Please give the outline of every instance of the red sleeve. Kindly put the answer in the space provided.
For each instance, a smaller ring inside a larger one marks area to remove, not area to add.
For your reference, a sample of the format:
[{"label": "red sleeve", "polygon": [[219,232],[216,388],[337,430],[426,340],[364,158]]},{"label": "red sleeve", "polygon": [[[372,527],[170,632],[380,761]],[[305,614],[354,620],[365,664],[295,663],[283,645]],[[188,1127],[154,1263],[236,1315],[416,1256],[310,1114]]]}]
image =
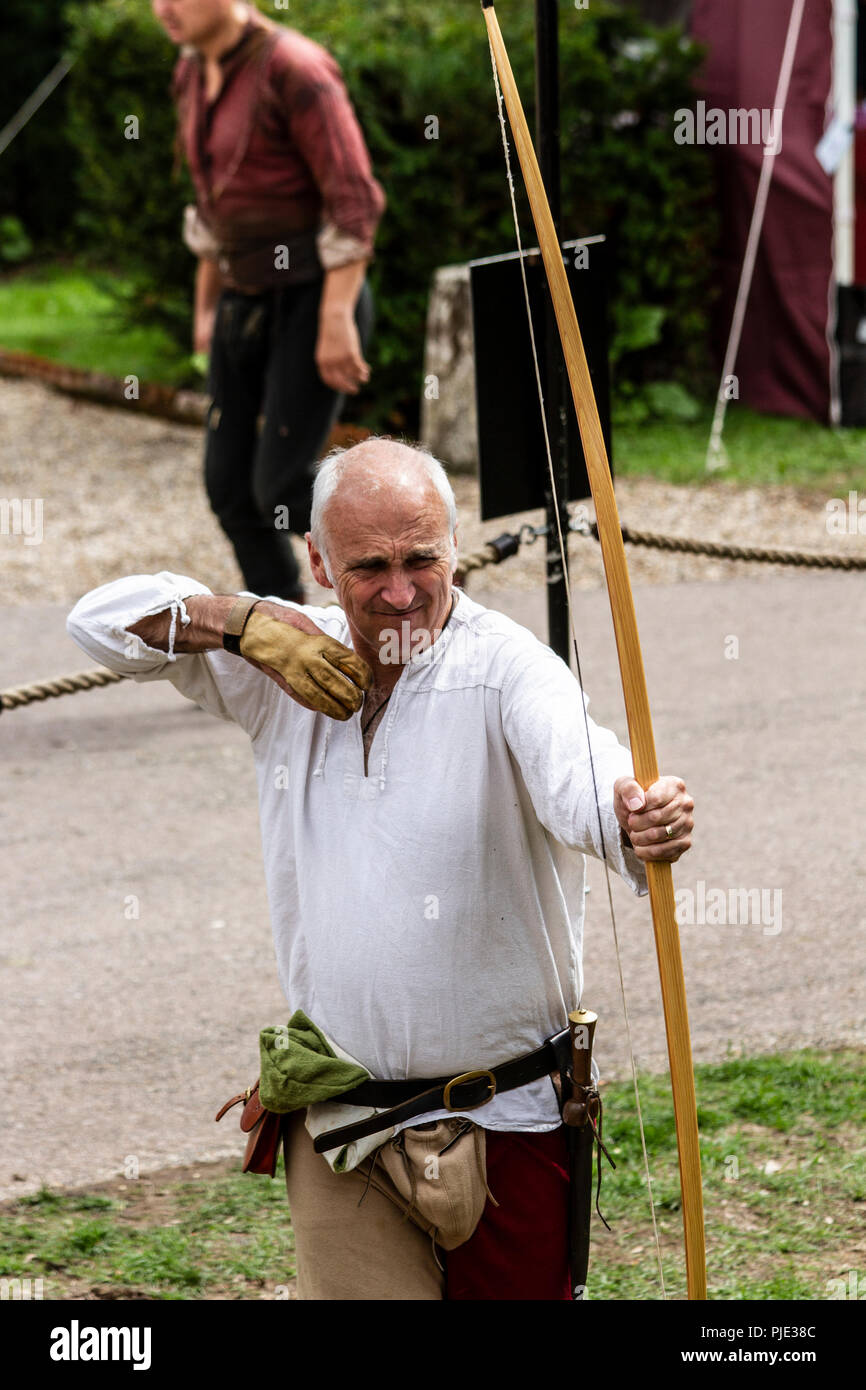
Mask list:
[{"label": "red sleeve", "polygon": [[337,64],[326,51],[311,43],[305,46],[302,63],[293,61],[286,69],[282,81],[292,139],[311,172],[322,196],[324,221],[333,223],[340,231],[360,240],[372,255],[374,237],[386,203],[384,192],[373,176],[370,158],[360,127]]}]

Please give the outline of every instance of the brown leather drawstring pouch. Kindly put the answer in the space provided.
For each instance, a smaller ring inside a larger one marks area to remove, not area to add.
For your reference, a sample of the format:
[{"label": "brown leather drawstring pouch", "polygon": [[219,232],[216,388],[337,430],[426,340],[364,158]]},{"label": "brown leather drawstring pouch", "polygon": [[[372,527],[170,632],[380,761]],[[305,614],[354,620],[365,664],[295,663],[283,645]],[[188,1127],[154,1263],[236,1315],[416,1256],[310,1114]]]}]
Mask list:
[{"label": "brown leather drawstring pouch", "polygon": [[217,1122],[236,1104],[244,1102],[244,1106],[240,1119],[240,1128],[248,1137],[241,1171],[274,1177],[280,1145],[283,1137],[283,1115],[264,1109],[259,1098],[259,1080],[254,1085],[225,1103],[214,1118]]}]

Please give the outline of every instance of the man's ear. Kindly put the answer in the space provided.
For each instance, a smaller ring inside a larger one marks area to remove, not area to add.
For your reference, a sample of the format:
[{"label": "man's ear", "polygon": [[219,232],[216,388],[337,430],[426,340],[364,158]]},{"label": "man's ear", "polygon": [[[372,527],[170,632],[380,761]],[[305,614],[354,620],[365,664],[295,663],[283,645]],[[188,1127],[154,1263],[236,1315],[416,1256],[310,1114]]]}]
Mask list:
[{"label": "man's ear", "polygon": [[305,538],[308,550],[308,556],[313,577],[318,586],[332,590],[333,586],[325,568],[323,558],[313,544],[311,533],[307,531]]}]

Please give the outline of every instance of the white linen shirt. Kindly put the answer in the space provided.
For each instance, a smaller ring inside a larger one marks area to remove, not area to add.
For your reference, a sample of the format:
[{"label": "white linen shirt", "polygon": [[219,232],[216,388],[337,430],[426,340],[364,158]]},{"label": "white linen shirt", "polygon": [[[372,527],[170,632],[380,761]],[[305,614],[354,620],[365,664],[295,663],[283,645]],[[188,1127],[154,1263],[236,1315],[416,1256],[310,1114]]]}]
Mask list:
[{"label": "white linen shirt", "polygon": [[[244,728],[252,740],[258,783],[264,863],[279,978],[290,1010],[300,1009],[379,1079],[426,1078],[496,1066],[530,1052],[567,1024],[567,1013],[580,1003],[585,852],[600,857],[599,815],[593,790],[579,686],[566,664],[527,630],[458,591],[451,619],[434,645],[405,664],[371,746],[366,776],[359,714],[343,723],[301,707],[261,672],[231,652],[174,653],[176,627],[190,623],[183,599],[212,592],[192,579],[165,572],[110,582],[81,598],[68,619],[68,633],[92,659],[138,680],[166,678],[199,706]],[[631,756],[612,733],[588,721],[608,863],[639,893],[647,892],[643,866],[622,840],[613,810],[612,783],[632,771]],[[546,1076],[470,1112],[474,1121],[493,1130],[546,1130],[561,1123],[552,1083]],[[126,630],[145,616],[170,609],[172,619],[168,653],[151,648]],[[347,620],[341,608],[288,605],[302,611],[330,636],[351,646]],[[448,1113],[437,1111],[410,1121],[416,1124]]]}]

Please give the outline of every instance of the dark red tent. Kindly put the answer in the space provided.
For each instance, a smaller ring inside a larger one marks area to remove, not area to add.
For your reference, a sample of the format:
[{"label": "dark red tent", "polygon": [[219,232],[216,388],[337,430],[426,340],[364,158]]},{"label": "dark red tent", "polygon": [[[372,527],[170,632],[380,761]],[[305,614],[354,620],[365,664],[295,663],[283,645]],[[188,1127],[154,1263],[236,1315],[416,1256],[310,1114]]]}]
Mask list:
[{"label": "dark red tent", "polygon": [[[834,178],[820,165],[815,152],[831,116],[833,80],[833,0],[806,0],[797,44],[782,129],[781,148],[776,157],[736,366],[740,401],[760,410],[833,422],[839,419],[839,356],[836,346],[837,275],[834,271]],[[793,0],[694,0],[691,19],[691,34],[709,48],[697,85],[696,97],[726,113],[742,108],[772,111]],[[717,170],[722,216],[722,296],[716,328],[720,360],[731,320],[764,154],[761,141],[740,140],[712,145],[710,149]],[[859,222],[866,233],[866,215]]]}]

